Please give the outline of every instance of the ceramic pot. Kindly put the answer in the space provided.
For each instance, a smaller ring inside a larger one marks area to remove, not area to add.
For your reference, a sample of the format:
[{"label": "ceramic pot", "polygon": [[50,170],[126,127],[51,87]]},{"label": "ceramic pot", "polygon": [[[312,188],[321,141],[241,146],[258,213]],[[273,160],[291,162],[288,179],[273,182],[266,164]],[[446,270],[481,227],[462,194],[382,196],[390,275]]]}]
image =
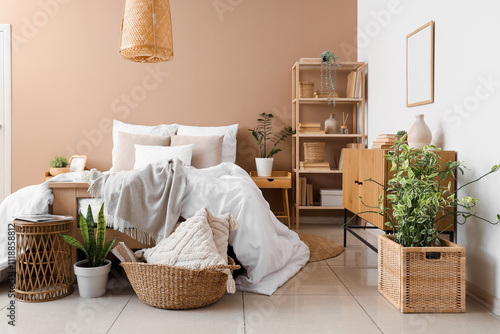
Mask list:
[{"label": "ceramic pot", "polygon": [[61,174],[70,172],[70,168],[68,167],[63,167],[61,168],[50,168],[49,172],[51,176],[55,176]]},{"label": "ceramic pot", "polygon": [[418,149],[422,149],[426,145],[430,145],[432,140],[432,133],[427,125],[424,120],[424,116],[425,115],[421,114],[416,116],[416,120],[414,124],[411,128],[408,134],[407,140],[410,147]]},{"label": "ceramic pot", "polygon": [[77,277],[78,286],[80,297],[85,298],[94,298],[99,297],[105,294],[107,287],[108,275],[111,269],[111,260],[105,260],[105,265],[98,267],[84,267],[89,260],[83,260],[75,263],[74,266],[74,272]]},{"label": "ceramic pot", "polygon": [[256,165],[257,171],[258,176],[271,176],[272,172],[272,169],[274,158],[255,158]]},{"label": "ceramic pot", "polygon": [[333,113],[330,113],[330,117],[325,122],[325,133],[328,134],[339,134],[340,132],[339,124],[337,120],[334,117]]}]

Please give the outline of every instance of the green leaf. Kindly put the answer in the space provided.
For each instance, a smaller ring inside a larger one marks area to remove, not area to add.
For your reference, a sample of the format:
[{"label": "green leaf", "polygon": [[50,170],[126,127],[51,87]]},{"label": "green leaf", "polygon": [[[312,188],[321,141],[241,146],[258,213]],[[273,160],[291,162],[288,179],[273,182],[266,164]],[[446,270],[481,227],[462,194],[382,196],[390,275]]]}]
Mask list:
[{"label": "green leaf", "polygon": [[104,204],[103,202],[99,211],[98,216],[97,230],[96,239],[96,254],[100,254],[104,246],[105,240],[106,230],[106,226],[104,214],[103,209],[104,211]]},{"label": "green leaf", "polygon": [[80,210],[80,225],[79,227],[84,245],[87,255],[90,250],[89,235],[88,233],[87,222]]},{"label": "green leaf", "polygon": [[99,262],[100,264],[98,266],[102,265],[107,255],[113,246],[116,240],[116,236],[115,238],[108,242],[102,249],[100,254],[99,255]]},{"label": "green leaf", "polygon": [[78,240],[71,236],[61,234],[62,239],[72,246],[78,247],[80,249],[84,252],[87,258],[89,257],[87,251],[81,244]]}]

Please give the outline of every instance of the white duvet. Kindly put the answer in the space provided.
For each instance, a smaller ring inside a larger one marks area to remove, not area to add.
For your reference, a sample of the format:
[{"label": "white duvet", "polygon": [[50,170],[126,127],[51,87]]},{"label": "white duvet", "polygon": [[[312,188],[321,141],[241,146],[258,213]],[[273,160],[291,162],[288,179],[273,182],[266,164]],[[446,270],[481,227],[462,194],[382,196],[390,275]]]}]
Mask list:
[{"label": "white duvet", "polygon": [[[235,164],[223,163],[217,166],[205,169],[195,169],[191,167],[185,167],[187,186],[183,201],[181,215],[186,218],[193,216],[200,208],[207,207],[215,215],[231,213],[241,226],[231,233],[229,239],[237,258],[247,271],[236,278],[236,285],[238,290],[270,295],[280,286],[297,273],[309,260],[309,249],[299,238],[297,234],[289,229],[275,218],[261,192],[246,172]],[[6,198],[0,206],[0,245],[5,245],[7,241],[7,228],[12,216],[23,214],[31,214],[46,213],[48,204],[52,202],[53,197],[45,182],[40,185],[26,187]],[[81,181],[79,173],[70,173],[57,176],[53,181]],[[0,247],[0,271],[7,267],[7,247]]]}]

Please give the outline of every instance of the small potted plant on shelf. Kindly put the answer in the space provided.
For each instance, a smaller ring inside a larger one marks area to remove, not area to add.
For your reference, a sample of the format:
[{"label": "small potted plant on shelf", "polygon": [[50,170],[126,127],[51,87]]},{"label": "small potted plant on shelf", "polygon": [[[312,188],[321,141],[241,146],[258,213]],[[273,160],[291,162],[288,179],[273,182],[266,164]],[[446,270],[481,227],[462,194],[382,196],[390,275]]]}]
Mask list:
[{"label": "small potted plant on shelf", "polygon": [[49,171],[50,175],[55,176],[63,173],[67,173],[70,171],[69,164],[68,160],[64,157],[62,156],[55,156],[50,162],[50,167],[51,167]]},{"label": "small potted plant on shelf", "polygon": [[106,257],[113,246],[115,242],[116,238],[105,244],[106,230],[106,223],[103,210],[105,204],[102,204],[98,214],[97,231],[94,237],[94,221],[91,207],[89,205],[86,219],[80,211],[80,226],[79,228],[83,242],[83,246],[77,239],[67,235],[61,235],[63,239],[71,245],[79,248],[85,255],[87,259],[74,263],[74,272],[77,277],[79,292],[80,296],[84,298],[93,298],[103,296],[106,292],[106,287],[109,273],[111,269],[111,261],[106,259]]},{"label": "small potted plant on shelf", "polygon": [[[276,147],[288,137],[296,133],[290,126],[282,130],[277,134],[273,134],[272,125],[273,114],[261,113],[258,122],[258,126],[253,129],[249,129],[249,130],[256,141],[259,148],[259,158],[255,158],[258,176],[271,176],[273,163],[274,159],[272,157],[282,149]],[[268,140],[272,145],[271,150],[268,150]]]},{"label": "small potted plant on shelf", "polygon": [[330,104],[333,102],[335,106],[336,85],[336,69],[340,66],[338,63],[339,58],[336,54],[328,50],[323,52],[320,56],[321,60],[321,95],[325,94],[325,92],[328,92],[328,103]]},{"label": "small potted plant on shelf", "polygon": [[393,177],[387,181],[387,185],[378,184],[386,189],[388,206],[384,206],[383,195],[379,198],[379,207],[364,212],[374,212],[386,217],[386,225],[393,229],[394,235],[380,235],[378,243],[379,269],[379,292],[404,313],[419,312],[465,312],[465,249],[453,243],[440,238],[441,234],[453,224],[456,215],[462,225],[471,217],[494,224],[499,224],[500,215],[497,215],[497,222],[492,222],[471,212],[479,200],[469,197],[458,197],[457,192],[467,186],[499,170],[500,165],[493,166],[490,171],[453,191],[451,183],[444,184],[446,179],[454,176],[457,171],[463,173],[465,167],[459,161],[449,161],[443,164],[439,163],[438,149],[434,146],[424,146],[423,150],[409,147],[406,141],[406,134],[404,134],[384,157],[392,165],[391,170]]}]

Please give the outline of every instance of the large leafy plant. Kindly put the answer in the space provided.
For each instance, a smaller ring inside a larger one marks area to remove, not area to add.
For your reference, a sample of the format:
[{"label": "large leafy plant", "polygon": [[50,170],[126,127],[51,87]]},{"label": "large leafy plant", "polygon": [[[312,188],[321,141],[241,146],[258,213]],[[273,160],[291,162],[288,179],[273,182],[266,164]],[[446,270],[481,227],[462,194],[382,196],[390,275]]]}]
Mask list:
[{"label": "large leafy plant", "polygon": [[499,170],[500,165],[493,166],[490,171],[452,191],[451,182],[445,183],[445,179],[451,176],[455,176],[456,172],[464,173],[465,166],[459,161],[449,161],[444,164],[440,164],[438,155],[439,149],[434,146],[426,146],[422,149],[410,148],[406,142],[406,135],[404,135],[385,156],[386,160],[391,163],[391,170],[394,174],[393,178],[388,181],[387,185],[379,185],[385,188],[391,208],[383,206],[383,194],[379,199],[379,207],[377,213],[384,216],[387,220],[386,225],[392,228],[396,235],[396,241],[405,247],[425,247],[440,244],[439,237],[449,226],[449,217],[453,217],[456,209],[457,223],[464,224],[470,216],[497,225],[500,221],[500,215],[497,215],[497,222],[492,222],[479,216],[472,211],[480,199],[469,197],[458,197],[458,191],[471,184]]},{"label": "large leafy plant", "polygon": [[76,246],[83,251],[88,261],[88,267],[97,267],[102,266],[107,255],[115,243],[116,237],[105,245],[106,227],[106,223],[103,210],[105,205],[103,203],[98,214],[97,231],[94,236],[94,221],[91,206],[88,206],[87,216],[86,219],[80,211],[80,224],[79,228],[83,241],[83,245],[76,239],[67,235],[61,235],[64,240],[72,246]]},{"label": "large leafy plant", "polygon": [[[253,129],[249,129],[252,135],[257,142],[259,149],[259,158],[270,158],[274,155],[282,150],[276,147],[288,137],[296,133],[290,126],[286,128],[277,133],[278,134],[273,134],[272,124],[273,114],[262,113],[258,116],[262,117],[258,119],[258,126]],[[273,145],[269,151],[267,150],[268,141]]]}]

